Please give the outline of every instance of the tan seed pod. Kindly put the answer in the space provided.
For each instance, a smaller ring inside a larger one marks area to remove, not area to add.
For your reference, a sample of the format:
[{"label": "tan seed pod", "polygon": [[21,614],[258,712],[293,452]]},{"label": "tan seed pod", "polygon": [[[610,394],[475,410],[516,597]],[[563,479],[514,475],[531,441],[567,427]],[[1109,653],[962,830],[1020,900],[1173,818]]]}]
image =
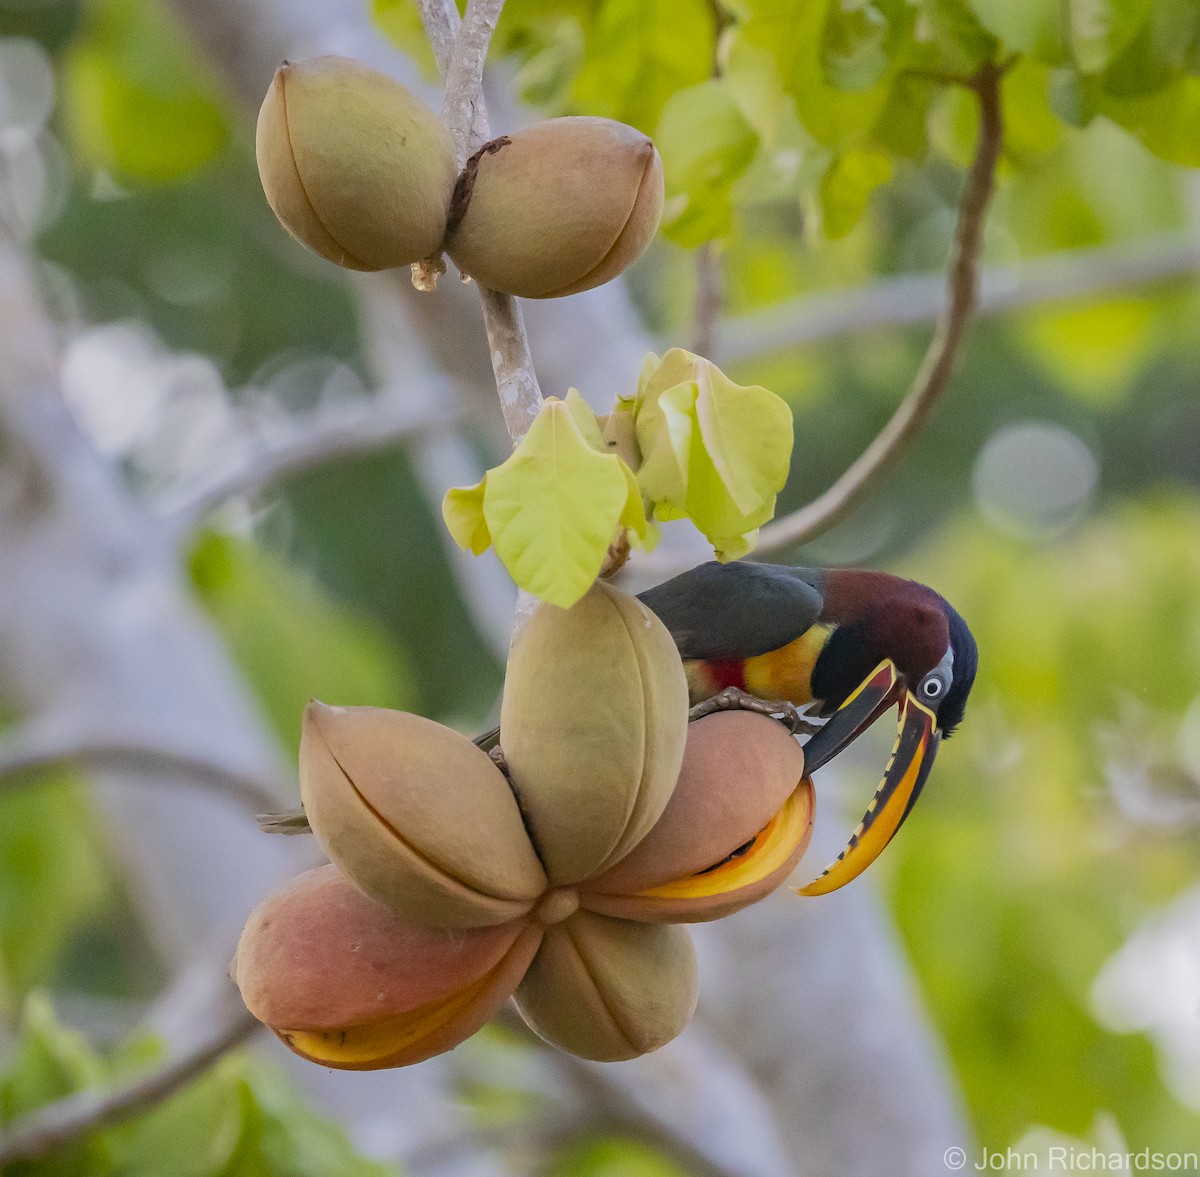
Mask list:
[{"label": "tan seed pod", "polygon": [[571,884],[613,866],[652,828],[668,802],[679,771],[687,732],[687,684],[678,652],[665,626],[639,600],[599,581],[569,610],[542,603],[521,631],[510,652],[501,712],[500,740],[529,831],[552,885]]},{"label": "tan seed pod", "polygon": [[481,1028],[511,995],[538,948],[542,929],[517,922],[486,928],[454,931],[431,929],[396,916],[362,894],[332,866],[321,867],[294,879],[256,908],[243,930],[232,971],[249,1012],[272,1029],[296,1054],[325,1066],[356,1071],[410,1065],[450,1049]]},{"label": "tan seed pod", "polygon": [[527,913],[548,883],[525,830],[512,790],[492,759],[459,733],[420,716],[376,707],[338,708],[314,702],[306,709],[300,754],[301,793],[309,823],[328,855],[361,890],[397,913],[431,926],[468,927],[502,923]]},{"label": "tan seed pod", "polygon": [[741,711],[714,714],[691,724],[678,783],[659,822],[619,864],[580,887],[580,905],[589,910],[636,920],[692,922],[718,919],[761,899],[785,881],[802,856],[811,836],[814,807],[812,783],[804,778],[804,751],[783,725],[768,717]]},{"label": "tan seed pod", "polygon": [[527,1023],[545,1040],[580,1057],[600,1061],[616,1061],[634,1058],[662,1047],[681,1032],[695,1010],[698,995],[696,962],[689,934],[684,928],[670,925],[639,924],[580,911],[546,930],[543,941],[516,993],[517,1006]]},{"label": "tan seed pod", "polygon": [[452,140],[436,115],[416,96],[392,78],[344,57],[329,56],[302,63],[285,63],[279,68],[263,103],[257,125],[256,150],[260,175],[267,200],[286,230],[319,255],[348,269],[370,271],[407,265],[437,252],[444,233],[457,172]]},{"label": "tan seed pod", "polygon": [[569,117],[544,121],[486,144],[469,162],[457,189],[445,249],[458,266],[485,287],[527,298],[559,297],[589,289],[615,278],[648,246],[657,229],[663,202],[662,162],[652,140],[633,128],[612,120],[592,117]]}]

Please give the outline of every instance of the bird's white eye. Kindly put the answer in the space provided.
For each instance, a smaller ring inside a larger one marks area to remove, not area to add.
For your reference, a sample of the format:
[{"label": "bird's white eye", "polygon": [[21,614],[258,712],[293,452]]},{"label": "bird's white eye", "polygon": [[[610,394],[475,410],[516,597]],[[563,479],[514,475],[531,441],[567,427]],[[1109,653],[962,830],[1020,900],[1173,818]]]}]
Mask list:
[{"label": "bird's white eye", "polygon": [[918,693],[925,702],[933,702],[941,698],[948,690],[953,678],[953,647],[950,646],[937,666],[927,674],[918,687]]}]

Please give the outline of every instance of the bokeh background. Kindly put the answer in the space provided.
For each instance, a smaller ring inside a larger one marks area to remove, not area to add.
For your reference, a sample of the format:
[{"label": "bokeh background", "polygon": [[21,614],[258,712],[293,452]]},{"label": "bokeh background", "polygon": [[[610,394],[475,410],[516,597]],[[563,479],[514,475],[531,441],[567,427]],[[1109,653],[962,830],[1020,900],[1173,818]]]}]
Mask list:
[{"label": "bokeh background", "polygon": [[[771,386],[795,408],[796,454],[781,513],[821,492],[875,436],[911,382],[940,304],[955,205],[975,132],[970,95],[943,77],[1018,53],[1005,85],[1007,136],[987,238],[983,309],[948,396],[901,466],[850,519],[784,560],[885,566],[936,586],[968,617],[982,665],[965,727],[944,749],[918,813],[868,877],[828,901],[780,897],[702,932],[703,996],[696,1025],[659,1057],[607,1068],[570,1065],[506,1026],[402,1075],[323,1073],[258,1040],[167,1103],[4,1171],[23,1174],[420,1174],[618,1177],[938,1174],[946,1147],[1040,1150],[1063,1138],[1124,1150],[1195,1151],[1200,1135],[1200,291],[1200,7],[1191,0],[874,0],[510,0],[497,35],[487,94],[497,133],[549,113],[608,114],[655,134],[667,167],[665,230],[622,282],[526,313],[545,392],[578,386],[601,410],[632,387],[644,352],[699,342],[738,381]],[[448,274],[436,295],[414,295],[404,274],[349,278],[292,243],[266,208],[253,163],[253,113],[280,58],[341,51],[393,71],[438,104],[432,60],[408,0],[0,0],[0,706],[11,738],[159,740],[286,783],[306,699],[404,707],[474,732],[487,722],[500,688],[512,591],[497,564],[452,551],[437,510],[442,491],[497,461],[504,444],[475,294]],[[205,1040],[231,1003],[221,976],[242,918],[273,882],[297,869],[308,849],[259,834],[245,806],[133,764],[94,773],[4,777],[0,805],[0,1124]],[[819,868],[875,785],[885,748],[859,748],[820,790],[825,827],[802,871]],[[663,549],[630,575],[634,588],[702,553],[670,529]]]}]

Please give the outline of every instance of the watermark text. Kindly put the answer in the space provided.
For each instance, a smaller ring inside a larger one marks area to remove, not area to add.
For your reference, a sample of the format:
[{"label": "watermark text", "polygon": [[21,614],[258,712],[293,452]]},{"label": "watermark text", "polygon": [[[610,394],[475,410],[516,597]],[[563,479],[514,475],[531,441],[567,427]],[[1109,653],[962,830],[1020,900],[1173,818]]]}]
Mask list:
[{"label": "watermark text", "polygon": [[1200,1173],[1200,1152],[1167,1152],[1146,1148],[1139,1151],[1110,1151],[1088,1146],[1053,1145],[1038,1151],[1025,1151],[1011,1148],[1001,1151],[983,1149],[969,1155],[964,1148],[954,1147],[946,1150],[943,1162],[950,1171],[1004,1173],[1100,1173],[1123,1174],[1156,1173]]}]

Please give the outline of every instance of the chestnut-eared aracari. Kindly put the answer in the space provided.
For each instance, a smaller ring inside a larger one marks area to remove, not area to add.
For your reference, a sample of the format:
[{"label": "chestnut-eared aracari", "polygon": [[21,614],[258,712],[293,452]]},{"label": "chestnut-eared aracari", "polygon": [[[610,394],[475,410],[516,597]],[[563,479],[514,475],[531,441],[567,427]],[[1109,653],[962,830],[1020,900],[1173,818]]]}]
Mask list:
[{"label": "chestnut-eared aracari", "polygon": [[888,766],[862,821],[839,857],[800,894],[815,895],[833,891],[855,878],[873,862],[910,813],[930,771],[941,739],[950,736],[962,719],[977,667],[977,646],[963,619],[944,598],[928,587],[889,574],[867,570],[797,568],[749,562],[707,562],[639,595],[670,631],[684,661],[692,704],[750,696],[776,705],[769,710],[828,717],[805,745],[806,770],[813,773],[851,742],[890,706],[898,704],[898,735]]}]

